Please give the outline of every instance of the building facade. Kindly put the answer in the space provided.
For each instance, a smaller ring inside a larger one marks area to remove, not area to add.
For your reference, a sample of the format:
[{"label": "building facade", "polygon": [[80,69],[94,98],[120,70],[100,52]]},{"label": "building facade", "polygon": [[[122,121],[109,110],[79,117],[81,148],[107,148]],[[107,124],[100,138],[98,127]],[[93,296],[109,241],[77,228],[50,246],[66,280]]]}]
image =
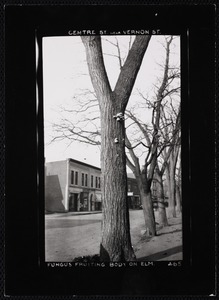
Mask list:
[{"label": "building facade", "polygon": [[[67,160],[50,162],[45,164],[45,210],[47,213],[52,212],[67,212],[71,211],[75,212],[84,211],[102,211],[101,184],[101,169],[83,162],[72,159],[65,159]],[[134,175],[129,173],[127,178],[128,188],[127,201],[130,209],[138,209],[142,208],[141,203],[140,195],[135,177]],[[156,207],[156,180],[153,180],[152,187],[152,192],[154,207]]]},{"label": "building facade", "polygon": [[68,159],[66,160],[46,163],[45,168],[45,208],[46,212],[89,211],[102,210],[101,189],[101,169],[91,165],[72,159]]}]

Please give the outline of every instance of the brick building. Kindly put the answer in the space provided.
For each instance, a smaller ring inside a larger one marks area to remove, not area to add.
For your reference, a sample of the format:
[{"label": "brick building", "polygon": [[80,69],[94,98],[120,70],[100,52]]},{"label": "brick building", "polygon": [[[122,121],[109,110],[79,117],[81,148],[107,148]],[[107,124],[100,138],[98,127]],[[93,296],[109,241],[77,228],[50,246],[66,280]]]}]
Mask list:
[{"label": "brick building", "polygon": [[45,208],[46,212],[54,212],[77,211],[93,211],[102,209],[101,204],[102,204],[101,197],[100,185],[101,169],[91,165],[72,159],[65,160],[46,163],[45,168]]}]

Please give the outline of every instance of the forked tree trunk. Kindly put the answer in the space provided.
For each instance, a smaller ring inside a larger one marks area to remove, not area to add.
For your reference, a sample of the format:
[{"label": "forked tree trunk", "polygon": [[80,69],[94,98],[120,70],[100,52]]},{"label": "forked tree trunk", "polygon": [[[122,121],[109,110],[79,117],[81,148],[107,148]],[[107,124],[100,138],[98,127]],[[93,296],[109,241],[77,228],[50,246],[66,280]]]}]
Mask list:
[{"label": "forked tree trunk", "polygon": [[127,181],[126,166],[125,143],[125,128],[123,119],[118,121],[114,117],[120,112],[123,116],[145,52],[150,40],[150,36],[136,36],[119,76],[114,91],[112,91],[109,82],[104,65],[101,42],[100,36],[84,36],[81,37],[85,47],[88,66],[91,79],[98,101],[100,109],[101,125],[101,157],[102,181],[101,185],[103,204],[103,210],[102,233],[100,249],[100,259],[103,261],[128,261],[136,259],[134,253],[131,243],[128,206],[127,199]]}]

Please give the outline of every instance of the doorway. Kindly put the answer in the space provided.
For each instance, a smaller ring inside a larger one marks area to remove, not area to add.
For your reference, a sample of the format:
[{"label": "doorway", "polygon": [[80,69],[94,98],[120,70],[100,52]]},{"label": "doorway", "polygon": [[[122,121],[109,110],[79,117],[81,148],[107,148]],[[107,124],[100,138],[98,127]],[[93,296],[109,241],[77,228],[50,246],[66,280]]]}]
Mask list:
[{"label": "doorway", "polygon": [[78,194],[76,193],[70,193],[69,202],[69,211],[78,211]]},{"label": "doorway", "polygon": [[92,193],[90,196],[90,211],[94,211],[95,209],[95,203],[94,198]]}]

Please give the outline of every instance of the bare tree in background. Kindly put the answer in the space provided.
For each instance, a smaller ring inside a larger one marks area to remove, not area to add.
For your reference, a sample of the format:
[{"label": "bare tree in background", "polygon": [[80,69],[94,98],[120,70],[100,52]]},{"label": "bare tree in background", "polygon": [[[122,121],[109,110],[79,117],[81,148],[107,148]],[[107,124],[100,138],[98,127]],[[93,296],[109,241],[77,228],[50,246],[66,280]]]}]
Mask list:
[{"label": "bare tree in background", "polygon": [[[143,168],[141,169],[139,164],[139,160],[134,151],[134,148],[126,135],[126,140],[127,146],[129,150],[130,158],[127,158],[127,164],[134,174],[136,178],[143,206],[146,229],[146,233],[152,236],[156,235],[156,226],[153,207],[152,198],[151,187],[155,169],[157,165],[157,176],[159,176],[158,183],[160,180],[159,191],[159,211],[161,224],[165,226],[167,225],[167,221],[164,203],[164,198],[162,190],[160,174],[157,163],[158,158],[164,149],[170,145],[171,136],[169,134],[168,139],[161,139],[161,132],[163,129],[160,123],[161,115],[165,106],[163,103],[165,99],[178,92],[179,86],[172,88],[171,84],[175,78],[178,78],[179,74],[178,70],[173,70],[170,66],[169,62],[170,58],[170,46],[173,39],[172,36],[168,39],[166,39],[166,56],[163,76],[160,85],[157,90],[155,101],[153,101],[141,95],[146,102],[146,103],[152,110],[152,129],[150,130],[143,120],[143,122],[137,119],[131,111],[126,112],[127,116],[137,125],[139,130],[142,132],[144,139],[144,144],[141,142],[147,149]],[[168,124],[164,124],[167,131],[168,129]]]},{"label": "bare tree in background", "polygon": [[[180,146],[180,127],[181,129],[180,123],[181,125],[180,119],[181,121],[180,114],[180,107],[179,107],[177,116],[175,122],[175,123],[168,124],[170,123],[164,123],[165,124],[161,133],[164,140],[168,141],[168,147],[164,148],[162,153],[161,154],[162,159],[161,162],[157,161],[157,165],[155,171],[157,181],[158,185],[158,204],[159,220],[159,224],[163,225],[164,226],[168,225],[165,207],[165,194],[163,182],[164,182],[164,175],[169,162],[170,156],[174,150],[175,146]],[[171,124],[172,129],[167,131],[167,127],[171,128],[170,127]],[[181,175],[181,171],[179,168],[179,176]],[[164,122],[164,118],[162,116],[162,121]],[[165,120],[165,121],[169,122],[166,119]]]},{"label": "bare tree in background", "polygon": [[[180,160],[179,153],[180,155],[181,139],[181,130],[180,132],[181,124],[181,112],[180,107],[177,112],[171,104],[171,108],[167,116],[164,110],[162,120],[165,130],[164,134],[164,138],[168,139],[172,139],[169,149],[164,149],[163,154],[162,154],[165,162],[164,167],[162,174],[163,175],[165,170],[165,172],[168,191],[168,201],[169,205],[168,210],[168,217],[171,218],[176,217],[176,192],[177,194],[176,185],[176,176],[177,160]],[[169,123],[169,130],[166,129],[165,124]],[[181,172],[181,169],[178,170]],[[180,174],[179,175],[180,178]]]}]

